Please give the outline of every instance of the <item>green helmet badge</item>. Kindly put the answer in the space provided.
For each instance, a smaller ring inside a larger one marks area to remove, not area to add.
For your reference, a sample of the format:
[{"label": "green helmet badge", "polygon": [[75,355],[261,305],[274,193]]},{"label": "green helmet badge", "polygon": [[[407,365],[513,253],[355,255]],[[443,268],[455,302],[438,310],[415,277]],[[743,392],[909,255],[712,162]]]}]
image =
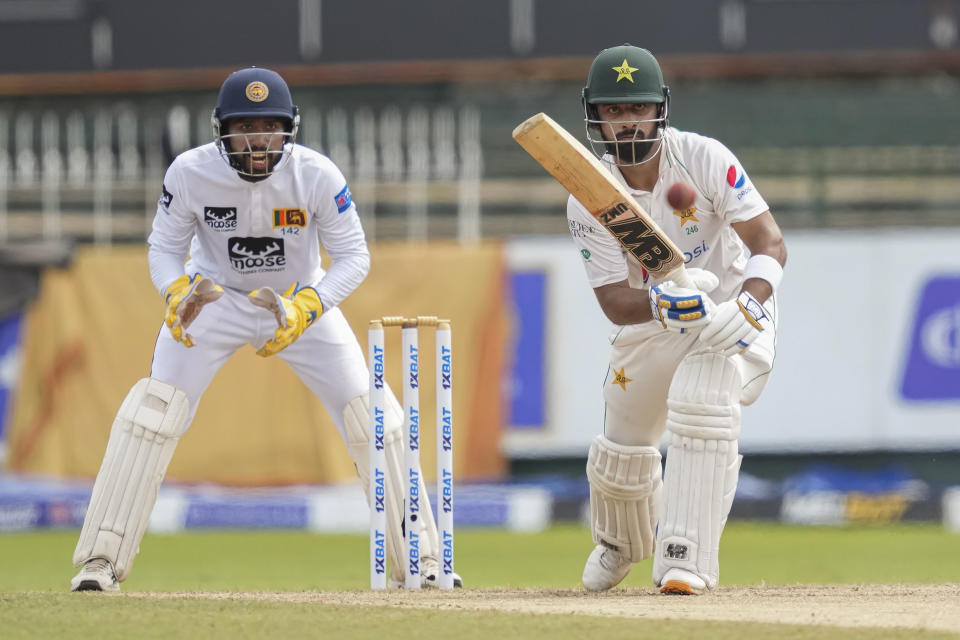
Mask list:
[{"label": "green helmet badge", "polygon": [[663,103],[667,100],[668,89],[664,84],[661,69],[656,59],[648,50],[630,45],[623,45],[602,50],[594,60],[589,71],[586,85],[583,90],[583,98],[588,104],[615,103]]}]

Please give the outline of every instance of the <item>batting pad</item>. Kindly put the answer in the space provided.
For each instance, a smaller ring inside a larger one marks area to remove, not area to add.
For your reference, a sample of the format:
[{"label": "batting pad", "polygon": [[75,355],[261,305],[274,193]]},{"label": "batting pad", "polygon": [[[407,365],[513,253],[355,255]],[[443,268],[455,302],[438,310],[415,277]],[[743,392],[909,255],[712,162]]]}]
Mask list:
[{"label": "batting pad", "polygon": [[717,353],[699,353],[685,358],[676,371],[668,396],[667,428],[669,436],[664,478],[664,503],[659,525],[653,572],[654,583],[658,585],[668,569],[675,567],[693,572],[704,580],[708,588],[716,587],[719,575],[718,551],[720,538],[735,494],[741,458],[737,444],[740,427],[740,399],[741,377],[735,360]]},{"label": "batting pad", "polygon": [[[388,557],[393,571],[403,579],[406,555],[404,524],[405,473],[402,424],[403,414],[401,407],[392,393],[387,393],[387,414],[384,420],[384,449],[386,457],[385,500],[387,527],[386,537]],[[356,467],[369,503],[371,499],[369,459],[369,395],[363,395],[351,400],[344,409],[344,417],[348,449]],[[425,558],[438,558],[439,544],[437,530],[421,472],[420,491],[421,501],[420,520],[421,532],[419,549],[422,563]]]},{"label": "batting pad", "polygon": [[118,581],[123,581],[129,574],[166,471],[189,416],[189,400],[184,392],[169,384],[150,378],[143,378],[134,385],[123,402],[113,423],[103,461],[97,476],[79,540],[73,558],[74,565],[79,566],[93,557],[105,558],[113,564]]},{"label": "batting pad", "polygon": [[600,435],[591,443],[587,464],[587,475],[590,487],[590,516],[594,542],[616,550],[633,562],[640,562],[653,554],[661,488],[661,456],[656,447],[619,445]]}]

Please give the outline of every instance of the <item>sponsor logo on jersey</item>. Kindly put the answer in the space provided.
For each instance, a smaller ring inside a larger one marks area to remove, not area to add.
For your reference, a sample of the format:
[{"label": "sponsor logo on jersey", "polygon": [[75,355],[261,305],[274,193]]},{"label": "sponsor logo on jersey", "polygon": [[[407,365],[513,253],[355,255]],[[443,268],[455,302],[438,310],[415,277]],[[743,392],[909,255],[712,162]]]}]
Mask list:
[{"label": "sponsor logo on jersey", "polygon": [[689,264],[692,260],[706,255],[710,249],[709,248],[705,240],[701,244],[688,251],[684,251],[684,258],[685,264]]},{"label": "sponsor logo on jersey", "polygon": [[306,217],[304,211],[298,208],[291,208],[287,209],[273,209],[273,227],[278,228],[291,226],[302,227],[306,227]]},{"label": "sponsor logo on jersey", "polygon": [[902,377],[901,394],[904,399],[915,401],[934,401],[955,400],[960,398],[960,275],[951,274],[932,277],[924,284],[914,316],[908,355]]},{"label": "sponsor logo on jersey", "polygon": [[[165,211],[166,211],[172,202],[174,196],[166,189],[165,184],[162,184],[162,193],[159,199],[158,204],[163,207]],[[169,211],[166,212],[169,213]]]},{"label": "sponsor logo on jersey", "polygon": [[594,233],[594,229],[592,226],[573,220],[569,220],[568,223],[571,235],[576,238],[580,238],[585,237],[589,234]]},{"label": "sponsor logo on jersey", "polygon": [[727,171],[726,180],[729,186],[736,189],[743,187],[746,178],[742,170],[738,170],[735,165],[730,165]]},{"label": "sponsor logo on jersey", "polygon": [[591,255],[590,251],[586,249],[582,249],[580,253],[582,254],[583,259],[588,261],[590,259]]},{"label": "sponsor logo on jersey", "polygon": [[339,213],[345,212],[352,204],[352,195],[347,184],[345,185],[341,191],[333,197]]},{"label": "sponsor logo on jersey", "polygon": [[283,238],[267,237],[233,237],[228,239],[228,253],[232,268],[236,271],[243,274],[284,270],[286,262]]},{"label": "sponsor logo on jersey", "polygon": [[234,231],[237,227],[237,211],[235,207],[204,207],[204,223],[213,230],[220,231]]},{"label": "sponsor logo on jersey", "polygon": [[753,190],[753,186],[746,186],[746,176],[742,169],[738,169],[735,165],[730,165],[727,171],[726,180],[728,184],[731,188],[739,190],[736,196],[738,201],[741,200],[749,193]]}]

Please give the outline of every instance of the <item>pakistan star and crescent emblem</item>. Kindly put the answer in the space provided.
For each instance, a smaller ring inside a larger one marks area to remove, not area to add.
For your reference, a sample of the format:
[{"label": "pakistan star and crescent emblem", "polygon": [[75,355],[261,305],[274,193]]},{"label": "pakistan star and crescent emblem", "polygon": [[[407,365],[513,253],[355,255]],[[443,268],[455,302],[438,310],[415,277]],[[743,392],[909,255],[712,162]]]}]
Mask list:
[{"label": "pakistan star and crescent emblem", "polygon": [[698,218],[695,215],[697,209],[693,207],[682,211],[675,211],[672,213],[680,218],[680,224],[682,228],[688,221],[693,222],[699,222]]},{"label": "pakistan star and crescent emblem", "polygon": [[625,57],[620,67],[612,67],[612,69],[618,73],[618,76],[616,82],[626,79],[633,84],[632,72],[639,70],[636,68],[630,67]]},{"label": "pakistan star and crescent emblem", "polygon": [[625,375],[625,367],[622,367],[619,371],[614,370],[615,377],[611,384],[619,385],[625,392],[626,388],[626,384],[633,380],[629,378]]}]

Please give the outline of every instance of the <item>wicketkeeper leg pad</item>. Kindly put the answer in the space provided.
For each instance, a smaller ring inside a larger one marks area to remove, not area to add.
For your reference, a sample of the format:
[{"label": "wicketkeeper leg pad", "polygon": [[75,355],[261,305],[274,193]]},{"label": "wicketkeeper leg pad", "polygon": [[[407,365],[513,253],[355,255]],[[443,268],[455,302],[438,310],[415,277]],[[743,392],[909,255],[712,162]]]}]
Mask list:
[{"label": "wicketkeeper leg pad", "polygon": [[[403,411],[393,394],[387,393],[387,410],[384,419],[384,449],[386,457],[385,504],[387,527],[386,535],[387,553],[394,574],[402,576],[406,563],[404,527],[404,499],[406,492],[403,438]],[[373,499],[371,494],[369,460],[369,395],[362,395],[350,401],[343,412],[348,447],[369,502]],[[437,558],[439,550],[437,530],[421,472],[420,491],[421,505],[419,523],[421,564],[428,558]]]},{"label": "wicketkeeper leg pad", "polygon": [[741,459],[737,444],[740,428],[741,374],[734,359],[715,353],[697,353],[685,358],[676,371],[668,395],[668,415],[666,425],[669,441],[664,477],[664,502],[659,524],[653,571],[654,583],[658,585],[667,571],[675,567],[689,571],[702,578],[709,589],[717,585],[719,574],[718,554],[720,537],[734,498]]},{"label": "wicketkeeper leg pad", "polygon": [[74,565],[79,566],[91,558],[105,558],[113,564],[118,581],[123,581],[131,569],[164,476],[180,437],[186,428],[189,416],[189,400],[184,392],[171,385],[152,378],[143,378],[134,385],[123,402],[113,423],[103,461],[97,476],[79,540],[73,558]]},{"label": "wicketkeeper leg pad", "polygon": [[591,444],[587,464],[587,475],[590,487],[590,517],[594,542],[615,550],[633,562],[640,562],[653,554],[661,488],[661,455],[656,447],[619,445],[600,434]]}]

